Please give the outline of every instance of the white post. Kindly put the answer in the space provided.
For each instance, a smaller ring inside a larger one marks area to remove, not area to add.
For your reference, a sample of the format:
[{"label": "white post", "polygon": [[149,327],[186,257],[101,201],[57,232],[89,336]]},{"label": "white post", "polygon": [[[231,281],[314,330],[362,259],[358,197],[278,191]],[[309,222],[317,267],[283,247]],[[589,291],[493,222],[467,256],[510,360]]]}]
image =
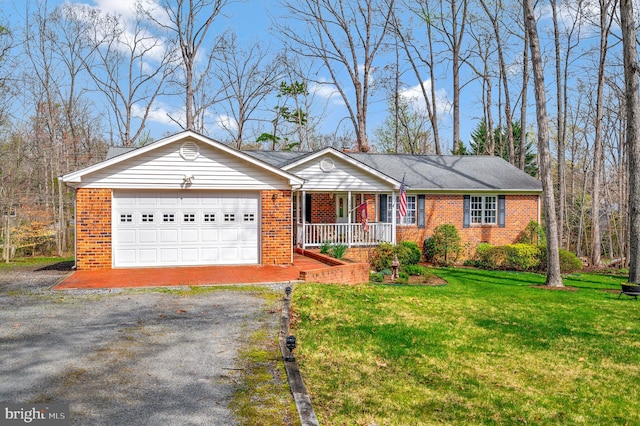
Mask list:
[{"label": "white post", "polygon": [[301,219],[302,231],[302,250],[306,249],[306,226],[305,222],[306,218],[306,192],[304,189],[302,192],[302,199],[301,204],[299,201],[298,205],[302,205]]},{"label": "white post", "polygon": [[396,193],[394,190],[392,193],[392,208],[393,212],[392,217],[392,242],[395,246],[396,242],[397,224],[397,220],[398,208],[396,200]]},{"label": "white post", "polygon": [[351,224],[352,208],[352,195],[351,191],[348,191],[347,210],[347,215],[348,237],[348,247],[351,247],[352,243],[353,236]]}]

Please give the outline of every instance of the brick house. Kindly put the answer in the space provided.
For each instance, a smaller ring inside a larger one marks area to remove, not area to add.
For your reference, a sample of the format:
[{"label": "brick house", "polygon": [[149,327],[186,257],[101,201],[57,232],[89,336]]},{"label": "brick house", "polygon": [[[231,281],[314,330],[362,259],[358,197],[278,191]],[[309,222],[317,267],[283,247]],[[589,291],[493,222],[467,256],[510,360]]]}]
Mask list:
[{"label": "brick house", "polygon": [[[356,257],[359,249],[375,246],[381,242],[416,241],[419,245],[441,223],[457,224],[463,241],[471,248],[482,242],[500,245],[514,242],[531,220],[540,221],[541,183],[496,156],[424,156],[348,153],[329,148],[313,152],[238,151],[189,130],[138,148],[113,148],[105,161],[63,176],[63,182],[76,189],[76,260],[78,269],[161,266],[236,264],[291,264],[295,246],[302,249],[317,248],[327,240],[348,245]],[[404,178],[408,213],[400,219],[397,213],[399,192]]]}]

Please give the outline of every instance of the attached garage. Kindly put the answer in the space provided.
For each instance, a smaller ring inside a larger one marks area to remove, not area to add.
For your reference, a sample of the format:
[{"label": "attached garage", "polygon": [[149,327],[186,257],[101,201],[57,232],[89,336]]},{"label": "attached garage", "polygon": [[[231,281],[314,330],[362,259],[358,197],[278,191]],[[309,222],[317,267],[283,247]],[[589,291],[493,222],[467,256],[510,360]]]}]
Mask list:
[{"label": "attached garage", "polygon": [[259,264],[259,193],[219,193],[207,191],[187,192],[159,192],[113,191],[113,262],[115,267],[180,266],[230,264]]},{"label": "attached garage", "polygon": [[304,182],[300,178],[237,150],[193,132],[186,131],[139,148],[118,148],[102,162],[64,176],[62,181],[76,189],[76,267],[82,269],[249,264],[289,265],[293,260],[292,192]]}]

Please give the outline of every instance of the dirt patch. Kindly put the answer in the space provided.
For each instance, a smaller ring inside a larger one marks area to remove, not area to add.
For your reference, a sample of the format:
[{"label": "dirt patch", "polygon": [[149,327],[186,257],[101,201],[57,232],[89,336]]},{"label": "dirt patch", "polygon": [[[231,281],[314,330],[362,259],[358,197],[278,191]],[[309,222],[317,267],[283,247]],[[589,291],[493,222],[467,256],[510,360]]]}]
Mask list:
[{"label": "dirt patch", "polygon": [[[406,284],[412,285],[435,286],[441,286],[449,284],[445,280],[435,275],[428,274],[430,275],[418,276],[409,276],[408,283]],[[383,283],[388,284],[397,284],[392,280],[390,275],[385,275]]]},{"label": "dirt patch", "polygon": [[560,287],[541,285],[535,285],[537,286],[532,286],[530,287],[547,290],[564,291],[578,291],[579,289],[575,287],[567,286]]}]

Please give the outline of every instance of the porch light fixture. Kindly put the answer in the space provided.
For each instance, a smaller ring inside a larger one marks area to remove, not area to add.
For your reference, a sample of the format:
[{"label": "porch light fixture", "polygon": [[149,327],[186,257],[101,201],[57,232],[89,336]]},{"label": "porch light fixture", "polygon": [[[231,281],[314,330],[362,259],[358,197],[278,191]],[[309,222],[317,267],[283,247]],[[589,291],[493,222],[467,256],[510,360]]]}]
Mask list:
[{"label": "porch light fixture", "polygon": [[183,179],[183,183],[186,184],[192,184],[192,181],[196,179],[195,178],[193,175],[184,175]]},{"label": "porch light fixture", "polygon": [[285,361],[295,361],[295,357],[294,357],[292,352],[296,347],[296,337],[292,335],[290,335],[286,338],[285,343],[286,347],[288,348],[290,353],[288,357],[285,357]]},{"label": "porch light fixture", "polygon": [[272,200],[275,201],[279,196],[280,195],[276,192],[272,194]]}]

